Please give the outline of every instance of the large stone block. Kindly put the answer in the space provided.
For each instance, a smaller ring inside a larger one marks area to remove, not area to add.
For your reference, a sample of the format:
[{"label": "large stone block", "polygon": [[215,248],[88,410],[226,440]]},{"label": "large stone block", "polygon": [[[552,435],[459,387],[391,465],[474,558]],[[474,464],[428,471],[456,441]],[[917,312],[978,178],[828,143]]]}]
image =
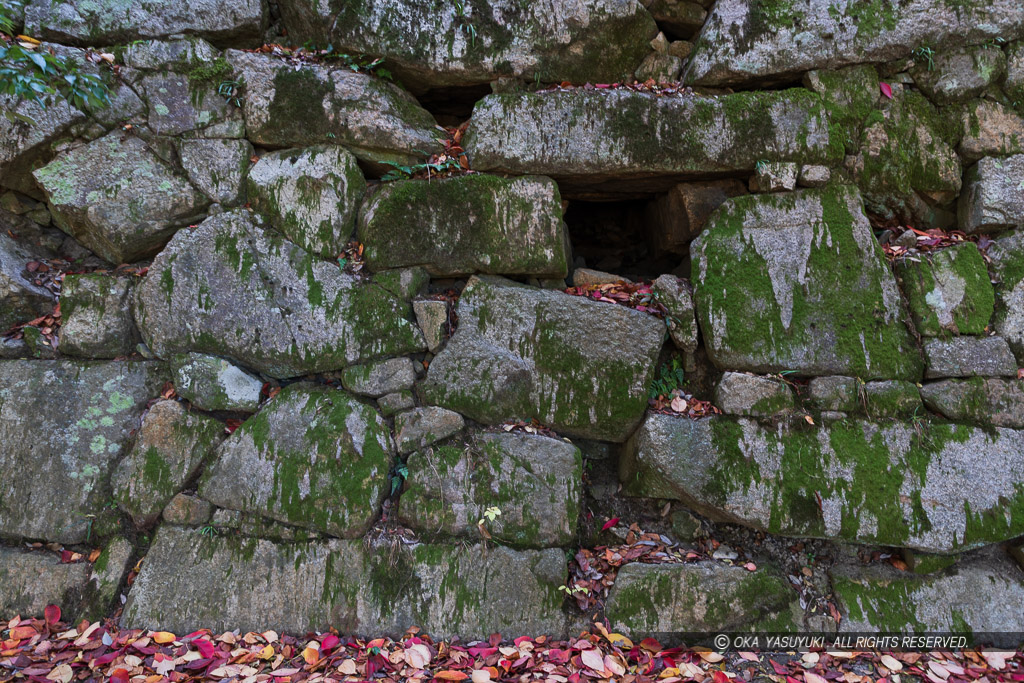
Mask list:
[{"label": "large stone block", "polygon": [[562,219],[561,199],[557,185],[546,177],[502,178],[490,175],[474,174],[441,179],[396,181],[383,184],[365,202],[359,218],[359,239],[365,246],[364,255],[369,266],[376,270],[421,265],[434,276],[443,277],[480,273],[562,278],[568,274],[569,243]]},{"label": "large stone block", "polygon": [[697,315],[711,361],[720,368],[765,373],[792,371],[805,375],[844,375],[871,378],[920,379],[922,360],[906,325],[899,290],[868,224],[857,190],[840,186],[820,190],[807,190],[784,195],[754,195],[728,200],[709,220],[705,232],[691,244]]},{"label": "large stone block", "polygon": [[331,44],[341,51],[378,55],[414,92],[433,87],[484,84],[506,76],[532,80],[536,76],[546,82],[618,82],[628,80],[650,49],[648,43],[659,30],[638,0],[591,0],[587,2],[535,4],[518,0],[473,0],[435,5],[394,0],[371,0],[364,2],[294,0],[281,6],[289,34],[298,44],[309,39],[317,44]]},{"label": "large stone block", "polygon": [[377,515],[389,486],[388,476],[395,450],[385,421],[373,408],[356,400],[347,393],[322,386],[295,383],[284,388],[263,410],[243,423],[219,449],[215,460],[205,473],[199,488],[200,496],[219,507],[248,512],[334,536],[352,538],[363,535]]},{"label": "large stone block", "polygon": [[969,422],[984,426],[988,425],[1024,429],[1024,383],[1014,379],[976,377],[968,380],[958,379],[948,379],[923,385],[920,392],[926,406],[931,410],[951,420],[962,422]]},{"label": "large stone block", "polygon": [[241,209],[209,218],[197,228],[180,232],[156,259],[137,290],[135,316],[145,342],[161,358],[192,351],[223,357],[278,378],[334,370],[383,356],[400,355],[425,349],[422,333],[412,321],[410,305],[376,285],[339,271],[338,264],[320,260],[274,233],[263,230],[255,216]]},{"label": "large stone block", "polygon": [[[401,497],[398,514],[401,521],[421,534],[481,539],[478,521],[484,520],[484,528],[496,541],[522,547],[554,547],[570,545],[575,538],[582,493],[582,460],[579,449],[563,441],[538,435],[476,432],[464,442],[420,450],[409,457],[406,487]],[[485,519],[485,510],[496,508],[501,512],[491,520]]]},{"label": "large stone block", "polygon": [[9,538],[26,538],[67,543],[82,543],[98,534],[111,520],[108,484],[111,472],[123,455],[148,400],[156,396],[166,378],[161,362],[0,361],[0,535]]},{"label": "large stone block", "polygon": [[62,324],[60,328],[60,352],[67,355],[88,358],[113,358],[129,355],[134,352],[139,338],[131,313],[131,305],[134,283],[130,279],[101,274],[67,274],[64,278],[61,293]]},{"label": "large stone block", "polygon": [[986,263],[976,245],[969,242],[930,254],[925,253],[896,263],[896,270],[918,333],[930,337],[952,334],[983,334],[992,316],[995,298]]},{"label": "large stone block", "polygon": [[958,208],[959,228],[968,233],[981,233],[996,232],[1004,229],[1024,226],[1024,194],[1020,187],[1020,179],[1024,174],[1024,153],[1003,158],[985,157],[967,171],[963,191],[960,196]]},{"label": "large stone block", "polygon": [[391,558],[385,549],[369,550],[357,540],[276,544],[266,540],[203,536],[198,531],[161,527],[125,606],[124,623],[128,628],[157,628],[184,634],[196,629],[260,631],[272,628],[280,632],[301,633],[334,627],[346,634],[399,637],[414,623],[435,638],[461,637],[465,640],[484,638],[495,632],[562,635],[567,625],[562,609],[563,595],[557,588],[566,581],[565,555],[562,550],[514,551],[505,547],[420,545],[402,549]]},{"label": "large stone block", "polygon": [[779,534],[914,548],[925,552],[950,553],[1010,539],[1024,532],[1024,432],[1002,428],[981,428],[945,423],[876,423],[859,420],[844,420],[811,430],[796,426],[765,427],[747,418],[714,417],[695,421],[652,413],[628,444],[619,475],[628,494],[679,500],[719,521],[738,523]]},{"label": "large stone block", "polygon": [[1024,266],[1024,230],[1015,230],[999,237],[988,249],[988,255],[991,263],[996,295],[996,304],[993,324],[997,332],[1007,341],[1020,364],[1024,365]]},{"label": "large stone block", "polygon": [[666,329],[663,321],[646,313],[549,290],[531,288],[499,278],[484,276],[473,278],[462,293],[458,307],[459,327],[442,352],[433,360],[421,389],[427,402],[450,408],[483,423],[495,423],[510,419],[535,418],[564,434],[622,442],[638,424],[647,405],[647,393]]}]

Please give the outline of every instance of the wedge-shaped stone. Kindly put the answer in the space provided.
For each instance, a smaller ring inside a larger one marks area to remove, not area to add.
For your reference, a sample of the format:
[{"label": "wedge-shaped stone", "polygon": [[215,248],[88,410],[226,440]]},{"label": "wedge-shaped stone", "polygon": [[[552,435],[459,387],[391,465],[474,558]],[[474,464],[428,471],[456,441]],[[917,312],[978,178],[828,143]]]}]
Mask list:
[{"label": "wedge-shaped stone", "polygon": [[224,425],[220,421],[200,413],[189,413],[181,403],[171,400],[163,400],[154,404],[145,415],[130,453],[118,465],[111,480],[112,488],[120,508],[131,517],[137,527],[143,528],[154,523],[170,500],[192,480],[224,437]]},{"label": "wedge-shaped stone", "polygon": [[839,67],[850,64],[890,61],[909,56],[915,47],[927,45],[939,50],[946,45],[978,44],[988,39],[1010,40],[1021,35],[1024,24],[1024,8],[1015,0],[974,0],[953,4],[940,0],[912,0],[898,4],[852,0],[807,0],[791,3],[749,2],[745,0],[720,0],[712,9],[697,40],[689,67],[684,75],[684,82],[705,85],[747,84],[756,82],[787,81],[810,69]]},{"label": "wedge-shaped stone", "polygon": [[254,144],[278,147],[297,147],[322,144],[347,146],[360,160],[375,162],[383,160],[408,163],[441,149],[434,118],[407,92],[390,82],[341,66],[307,65],[297,66],[269,55],[227,50],[224,55],[247,86],[243,106],[248,137]]},{"label": "wedge-shaped stone", "polygon": [[562,218],[561,201],[558,188],[551,179],[535,176],[511,178],[474,174],[443,179],[398,181],[383,184],[364,204],[359,221],[359,238],[365,247],[364,257],[374,270],[421,265],[437,278],[477,273],[519,275],[563,279],[568,273],[569,244]]},{"label": "wedge-shaped stone", "polygon": [[116,132],[58,155],[53,161],[32,173],[48,199],[56,224],[98,255],[113,263],[126,263],[151,255],[160,249],[177,230],[201,214],[209,201],[155,154],[140,138]]},{"label": "wedge-shaped stone", "polygon": [[247,420],[219,449],[214,463],[207,469],[199,489],[200,496],[219,507],[248,512],[339,537],[353,538],[363,535],[376,516],[389,486],[388,474],[395,450],[386,423],[374,409],[346,393],[323,386],[296,384],[285,387],[261,412]]},{"label": "wedge-shaped stone", "polygon": [[1024,195],[1020,187],[1020,179],[1024,173],[1024,153],[1003,158],[985,157],[966,172],[964,190],[960,196],[958,208],[959,227],[969,233],[979,233],[996,232],[1004,229],[1024,226]]},{"label": "wedge-shaped stone", "polygon": [[464,141],[474,169],[518,174],[540,173],[576,184],[591,185],[605,181],[611,191],[623,190],[622,180],[634,185],[667,189],[675,184],[671,179],[720,172],[752,171],[760,160],[789,161],[814,164],[842,160],[842,140],[832,140],[821,97],[802,88],[775,92],[746,92],[716,97],[689,95],[659,97],[629,90],[576,90],[559,92],[489,95],[477,103]]},{"label": "wedge-shaped stone", "polygon": [[411,3],[404,0],[370,0],[366,2],[295,0],[281,5],[289,35],[299,43],[310,40],[318,44],[332,44],[341,51],[379,55],[386,59],[387,66],[413,90],[424,90],[430,87],[485,84],[505,75],[533,80],[536,74],[546,82],[618,82],[630,78],[650,49],[648,42],[659,32],[652,18],[637,0],[591,0],[587,2],[538,4],[519,0],[467,0],[457,3]]},{"label": "wedge-shaped stone", "polygon": [[30,0],[25,11],[26,33],[65,44],[88,46],[125,43],[142,38],[155,38],[178,34],[197,35],[220,44],[255,44],[262,35],[268,12],[264,0],[173,0],[157,3],[124,3],[119,0]]},{"label": "wedge-shaped stone", "polygon": [[1010,539],[1024,532],[1024,432],[1002,428],[983,429],[947,423],[875,423],[859,420],[844,420],[811,430],[794,427],[765,427],[747,418],[714,417],[695,422],[652,413],[629,443],[620,467],[620,478],[630,495],[680,500],[715,519],[747,525],[782,535],[822,538],[914,548],[926,552],[949,553]]},{"label": "wedge-shaped stone", "polygon": [[96,537],[113,521],[107,486],[112,471],[139,425],[139,417],[149,399],[155,397],[166,379],[161,362],[114,362],[22,361],[0,361],[0,464],[0,535],[9,538],[31,538],[70,544]]},{"label": "wedge-shaped stone", "polygon": [[308,251],[332,260],[341,254],[355,229],[357,211],[367,185],[353,155],[343,148],[322,146],[284,151],[263,155],[249,172],[247,183],[250,205],[267,216],[269,222],[291,240]]},{"label": "wedge-shaped stone", "polygon": [[532,288],[499,278],[484,276],[472,278],[459,299],[459,327],[442,352],[433,360],[421,389],[426,402],[447,407],[483,423],[495,423],[514,418],[535,418],[564,434],[623,442],[639,422],[647,405],[647,393],[666,330],[663,320],[628,308],[553,291]]},{"label": "wedge-shaped stone", "polygon": [[194,230],[181,231],[154,262],[139,287],[136,302],[136,320],[147,344],[161,358],[190,351],[220,356],[272,376],[281,378],[338,369],[378,357],[415,352],[426,348],[419,328],[406,318],[411,316],[410,306],[382,288],[339,271],[338,264],[320,260],[272,232],[262,230],[255,215],[239,210],[211,217]]},{"label": "wedge-shaped stone", "polygon": [[[563,441],[538,435],[476,432],[463,444],[451,444],[422,450],[410,456],[405,490],[400,500],[399,520],[422,535],[435,535],[480,539],[478,522],[484,519],[484,529],[499,542],[525,547],[554,547],[570,545],[575,537],[582,492],[582,460],[579,449]],[[501,514],[486,520],[485,511],[494,506]]]},{"label": "wedge-shaped stone", "polygon": [[975,377],[967,380],[959,379],[949,379],[925,384],[921,389],[921,397],[929,409],[951,420],[1019,429],[1024,428],[1024,387],[1018,379],[986,378]]},{"label": "wedge-shaped stone", "polygon": [[844,375],[873,378],[921,379],[921,357],[905,324],[903,306],[896,282],[872,233],[856,189],[838,186],[820,190],[806,190],[785,195],[752,195],[729,200],[712,215],[704,232],[691,245],[698,321],[711,359],[719,368],[767,373],[793,370],[805,375]]},{"label": "wedge-shaped stone", "polygon": [[412,623],[438,639],[459,635],[465,640],[485,638],[492,632],[562,635],[567,625],[561,608],[565,596],[557,588],[566,581],[565,555],[562,550],[515,551],[502,546],[461,546],[419,545],[392,555],[385,549],[369,550],[360,540],[279,544],[254,538],[214,537],[176,527],[161,527],[125,606],[124,623],[129,628],[158,628],[184,634],[198,628],[257,630],[272,628],[280,632],[301,633],[335,627],[346,634],[400,637]]},{"label": "wedge-shaped stone", "polygon": [[1020,570],[1001,552],[985,551],[964,559],[949,569],[927,576],[901,572],[882,562],[867,567],[850,563],[841,564],[831,570],[832,584],[843,618],[839,625],[839,633],[955,633],[982,638],[991,646],[1014,649],[1017,645],[1014,632],[1020,625],[1020,605],[1024,599],[1024,583],[1020,578]]},{"label": "wedge-shaped stone", "polygon": [[796,595],[787,585],[782,575],[764,566],[753,572],[738,566],[731,566],[712,561],[688,564],[654,564],[630,563],[621,568],[608,595],[606,612],[613,630],[644,637],[651,633],[665,633],[767,630],[795,628],[799,622],[794,623]]}]

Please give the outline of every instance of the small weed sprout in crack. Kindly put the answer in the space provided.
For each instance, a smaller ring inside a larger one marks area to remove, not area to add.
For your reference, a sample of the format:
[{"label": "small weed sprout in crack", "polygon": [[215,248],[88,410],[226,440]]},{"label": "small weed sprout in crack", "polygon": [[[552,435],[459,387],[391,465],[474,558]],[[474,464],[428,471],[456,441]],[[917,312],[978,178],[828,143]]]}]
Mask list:
[{"label": "small weed sprout in crack", "polygon": [[497,517],[501,515],[501,509],[495,506],[491,506],[484,510],[482,518],[478,520],[478,529],[485,539],[491,539],[492,537],[487,528],[487,523],[493,523]]},{"label": "small weed sprout in crack", "polygon": [[934,51],[931,47],[924,45],[916,48],[913,53],[915,58],[924,60],[927,64],[927,70],[931,72],[934,68]]},{"label": "small weed sprout in crack", "polygon": [[456,19],[458,22],[458,29],[469,37],[471,46],[475,48],[475,41],[477,33],[476,29],[466,12],[465,5],[462,0],[454,0],[456,12]]},{"label": "small weed sprout in crack", "polygon": [[220,83],[217,89],[218,94],[227,102],[237,108],[242,107],[244,82],[231,80],[227,80]]}]

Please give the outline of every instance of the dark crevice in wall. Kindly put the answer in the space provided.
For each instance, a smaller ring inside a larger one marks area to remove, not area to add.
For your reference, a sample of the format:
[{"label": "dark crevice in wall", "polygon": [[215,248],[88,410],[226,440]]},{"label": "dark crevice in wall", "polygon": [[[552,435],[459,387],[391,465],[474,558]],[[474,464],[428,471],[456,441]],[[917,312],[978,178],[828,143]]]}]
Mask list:
[{"label": "dark crevice in wall", "polygon": [[490,84],[468,86],[456,86],[437,88],[418,94],[417,98],[421,106],[433,115],[438,124],[447,127],[459,126],[471,117],[474,106],[478,101],[492,92]]}]

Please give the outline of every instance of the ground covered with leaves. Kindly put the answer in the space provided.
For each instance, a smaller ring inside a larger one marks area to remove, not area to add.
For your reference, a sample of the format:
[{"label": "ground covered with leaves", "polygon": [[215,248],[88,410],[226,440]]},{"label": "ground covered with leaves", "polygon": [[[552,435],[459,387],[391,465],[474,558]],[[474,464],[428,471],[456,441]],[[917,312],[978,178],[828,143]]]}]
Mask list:
[{"label": "ground covered with leaves", "polygon": [[913,680],[934,683],[1024,681],[1024,659],[1020,652],[975,651],[882,653],[878,652],[716,652],[700,649],[668,648],[650,637],[636,644],[596,623],[593,631],[563,642],[524,636],[505,642],[497,633],[484,642],[436,642],[412,628],[400,639],[381,638],[364,640],[327,633],[296,637],[269,631],[254,633],[196,631],[188,634],[119,629],[113,621],[73,624],[62,623],[60,609],[51,605],[41,619],[13,617],[0,628],[0,681],[29,680],[44,683],[101,680],[124,683],[225,681],[291,683],[302,681],[469,681],[473,683],[543,681],[570,683],[605,680],[716,683],[759,680],[780,683],[902,683]]}]

